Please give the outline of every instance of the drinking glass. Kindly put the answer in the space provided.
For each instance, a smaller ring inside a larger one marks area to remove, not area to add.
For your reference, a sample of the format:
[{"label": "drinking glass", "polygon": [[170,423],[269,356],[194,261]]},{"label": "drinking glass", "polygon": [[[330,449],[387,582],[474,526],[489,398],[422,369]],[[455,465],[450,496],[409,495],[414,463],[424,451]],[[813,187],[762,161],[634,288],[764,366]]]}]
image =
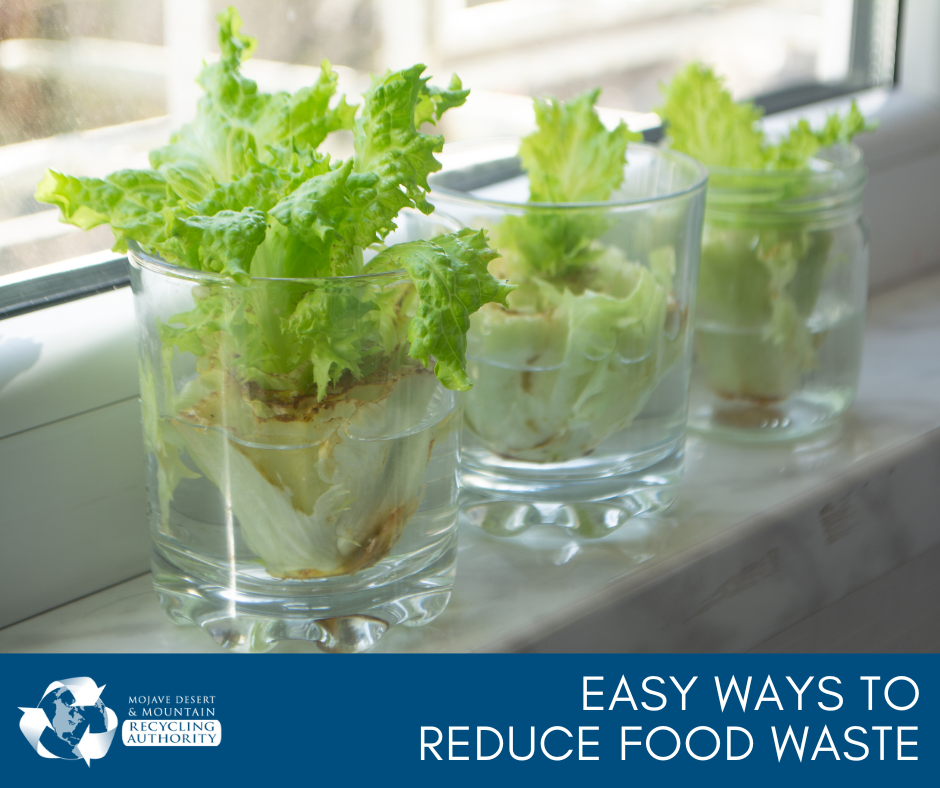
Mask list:
[{"label": "drinking glass", "polygon": [[[405,355],[407,326],[418,299],[405,272],[317,279],[251,279],[247,283],[171,265],[132,247],[130,257],[139,336],[141,391],[147,468],[154,585],[164,611],[177,624],[201,626],[220,646],[240,650],[267,650],[281,640],[311,641],[328,651],[367,650],[393,624],[419,625],[433,620],[448,604],[455,572],[460,408],[455,394],[440,385],[432,371]],[[340,357],[350,336],[358,343],[359,373],[317,390],[307,353],[323,359],[326,345]],[[441,223],[414,212],[402,217],[389,243],[436,235]],[[310,332],[301,344],[281,341],[284,323],[298,313],[299,304],[310,317]],[[344,335],[343,320],[358,320],[356,330]],[[380,349],[395,345],[397,331],[399,351],[388,357]]]},{"label": "drinking glass", "polygon": [[511,536],[539,524],[560,526],[588,539],[610,533],[632,516],[664,509],[674,501],[683,467],[695,294],[707,173],[701,165],[683,154],[643,144],[630,144],[623,184],[606,203],[528,203],[529,185],[512,143],[498,143],[445,158],[445,170],[432,178],[431,202],[466,226],[488,228],[492,245],[504,256],[489,265],[494,274],[503,279],[505,258],[524,247],[529,260],[546,259],[567,245],[576,247],[582,265],[560,274],[547,269],[524,280],[510,296],[510,306],[488,305],[472,316],[468,340],[468,373],[474,387],[463,395],[465,432],[461,468],[466,515],[492,533]]},{"label": "drinking glass", "polygon": [[712,435],[753,442],[802,439],[835,427],[856,396],[860,372],[867,283],[868,252],[867,233],[862,217],[862,197],[867,174],[860,149],[850,144],[821,151],[812,161],[808,171],[768,171],[710,168],[699,283],[689,427]]}]

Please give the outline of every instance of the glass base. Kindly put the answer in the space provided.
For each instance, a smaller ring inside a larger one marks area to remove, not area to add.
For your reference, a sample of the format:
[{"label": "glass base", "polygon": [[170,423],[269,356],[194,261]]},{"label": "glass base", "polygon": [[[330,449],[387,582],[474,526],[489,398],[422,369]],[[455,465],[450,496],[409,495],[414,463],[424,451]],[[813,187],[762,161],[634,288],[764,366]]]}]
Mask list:
[{"label": "glass base", "polygon": [[745,400],[725,400],[709,395],[698,397],[693,394],[689,415],[688,428],[703,435],[740,442],[769,443],[812,440],[829,441],[838,439],[842,431],[842,416],[851,402],[851,398],[839,394],[825,395],[812,392],[802,392],[779,402],[762,403]]},{"label": "glass base", "polygon": [[262,652],[271,650],[281,641],[302,641],[314,644],[324,652],[356,653],[370,650],[392,625],[420,626],[431,622],[444,611],[450,599],[455,576],[457,545],[454,531],[440,555],[414,573],[403,577],[399,574],[383,585],[376,584],[345,590],[332,578],[330,593],[305,596],[292,589],[292,593],[279,593],[279,587],[300,582],[271,579],[269,593],[259,593],[256,586],[247,591],[243,586],[232,588],[200,578],[174,564],[155,547],[152,556],[153,582],[163,611],[171,621],[180,626],[200,626],[223,649],[238,652]]},{"label": "glass base", "polygon": [[616,530],[632,517],[664,511],[676,500],[683,467],[685,440],[682,436],[641,457],[632,457],[615,467],[606,468],[606,474],[589,474],[575,462],[543,465],[510,461],[479,449],[465,453],[461,468],[461,511],[468,520],[489,533],[499,536],[516,536],[535,526],[552,526],[561,528],[578,537],[588,539],[601,538]]}]

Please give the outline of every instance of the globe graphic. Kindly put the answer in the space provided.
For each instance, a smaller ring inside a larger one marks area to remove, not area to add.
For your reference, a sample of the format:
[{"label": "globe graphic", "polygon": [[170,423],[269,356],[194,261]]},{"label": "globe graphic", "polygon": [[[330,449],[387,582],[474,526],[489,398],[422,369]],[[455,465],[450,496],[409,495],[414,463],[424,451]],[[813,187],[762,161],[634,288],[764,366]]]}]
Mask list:
[{"label": "globe graphic", "polygon": [[82,757],[76,748],[86,731],[90,729],[91,733],[103,733],[108,729],[104,703],[99,698],[94,706],[71,706],[76,701],[69,688],[59,687],[46,695],[38,705],[45,713],[52,727],[44,729],[40,737],[40,742],[50,752],[62,759],[78,759]]}]

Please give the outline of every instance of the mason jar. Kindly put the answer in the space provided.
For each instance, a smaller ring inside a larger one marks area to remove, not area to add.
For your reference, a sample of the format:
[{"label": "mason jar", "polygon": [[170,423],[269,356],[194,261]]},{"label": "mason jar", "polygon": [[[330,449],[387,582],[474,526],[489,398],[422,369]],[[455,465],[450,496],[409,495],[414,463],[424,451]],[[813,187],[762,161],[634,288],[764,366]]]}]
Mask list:
[{"label": "mason jar", "polygon": [[[407,326],[418,304],[413,285],[404,272],[316,279],[251,279],[246,282],[167,264],[132,247],[129,254],[139,336],[141,395],[146,452],[154,585],[165,613],[177,624],[201,626],[221,647],[264,651],[282,640],[310,641],[329,651],[367,650],[393,624],[419,625],[433,620],[448,604],[455,573],[460,409],[455,393],[442,387],[432,371],[407,356]],[[344,342],[356,342],[357,374],[348,373],[329,386],[314,386],[320,372],[303,358],[346,353]],[[436,222],[415,213],[399,217],[401,226],[389,243],[435,235]],[[284,320],[310,319],[302,343],[284,341]]]},{"label": "mason jar", "polygon": [[431,178],[431,202],[466,226],[488,228],[491,244],[504,257],[489,264],[493,275],[506,279],[505,259],[517,245],[530,242],[535,256],[583,235],[589,263],[566,275],[547,274],[522,281],[509,298],[509,308],[489,304],[471,317],[467,355],[472,389],[464,394],[464,435],[461,465],[462,507],[469,518],[493,534],[516,535],[534,525],[557,525],[586,538],[605,536],[635,515],[662,510],[674,501],[683,467],[695,294],[707,173],[701,165],[682,154],[642,144],[629,145],[623,184],[606,203],[529,203],[529,185],[512,142],[469,151],[464,161],[445,152],[445,171]]},{"label": "mason jar", "polygon": [[836,432],[842,415],[855,398],[859,379],[867,286],[868,242],[862,215],[863,191],[867,175],[860,149],[850,144],[821,151],[811,162],[809,169],[797,171],[761,171],[711,167],[702,247],[695,332],[695,354],[689,424],[694,430],[739,440],[760,442],[803,439],[828,430]]}]

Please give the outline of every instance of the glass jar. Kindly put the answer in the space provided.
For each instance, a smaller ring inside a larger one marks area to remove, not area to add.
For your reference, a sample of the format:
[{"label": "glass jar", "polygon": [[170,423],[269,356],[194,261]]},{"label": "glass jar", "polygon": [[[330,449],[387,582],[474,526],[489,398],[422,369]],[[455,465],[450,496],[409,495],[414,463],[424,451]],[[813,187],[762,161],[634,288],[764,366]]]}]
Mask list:
[{"label": "glass jar", "polygon": [[[177,624],[202,626],[223,648],[266,650],[280,640],[310,641],[331,652],[369,649],[391,624],[426,624],[442,612],[449,599],[455,572],[460,409],[455,394],[441,386],[433,373],[407,355],[407,328],[418,299],[405,272],[320,279],[252,279],[243,285],[224,277],[177,267],[131,248],[130,257],[139,336],[141,395],[146,449],[154,584],[164,611]],[[350,343],[355,343],[359,370],[327,385],[309,359],[314,346],[321,360],[327,346],[341,359]],[[414,211],[389,242],[434,236],[435,223]],[[290,341],[284,330],[290,320],[304,320],[300,342]]]},{"label": "glass jar", "polygon": [[[641,144],[630,144],[624,182],[607,203],[530,204],[528,181],[515,154],[515,142],[469,151],[463,159],[445,154],[445,171],[433,177],[431,201],[466,226],[489,228],[491,245],[503,256],[489,265],[493,274],[520,286],[509,297],[510,308],[489,304],[471,317],[467,356],[472,389],[464,395],[464,432],[461,472],[464,508],[470,519],[495,535],[515,535],[534,525],[556,525],[587,538],[605,536],[634,515],[663,509],[674,501],[682,472],[691,356],[691,332],[707,173],[701,165],[682,154]],[[512,275],[512,254],[540,261],[540,273],[527,278]],[[581,262],[565,270],[563,257],[570,252]]]},{"label": "glass jar", "polygon": [[868,243],[862,216],[863,191],[867,175],[859,148],[841,145],[819,153],[806,171],[764,171],[711,168],[702,248],[695,333],[695,354],[689,424],[695,430],[745,441],[772,441],[801,439],[838,426],[841,416],[854,400],[859,379],[867,286]]}]

